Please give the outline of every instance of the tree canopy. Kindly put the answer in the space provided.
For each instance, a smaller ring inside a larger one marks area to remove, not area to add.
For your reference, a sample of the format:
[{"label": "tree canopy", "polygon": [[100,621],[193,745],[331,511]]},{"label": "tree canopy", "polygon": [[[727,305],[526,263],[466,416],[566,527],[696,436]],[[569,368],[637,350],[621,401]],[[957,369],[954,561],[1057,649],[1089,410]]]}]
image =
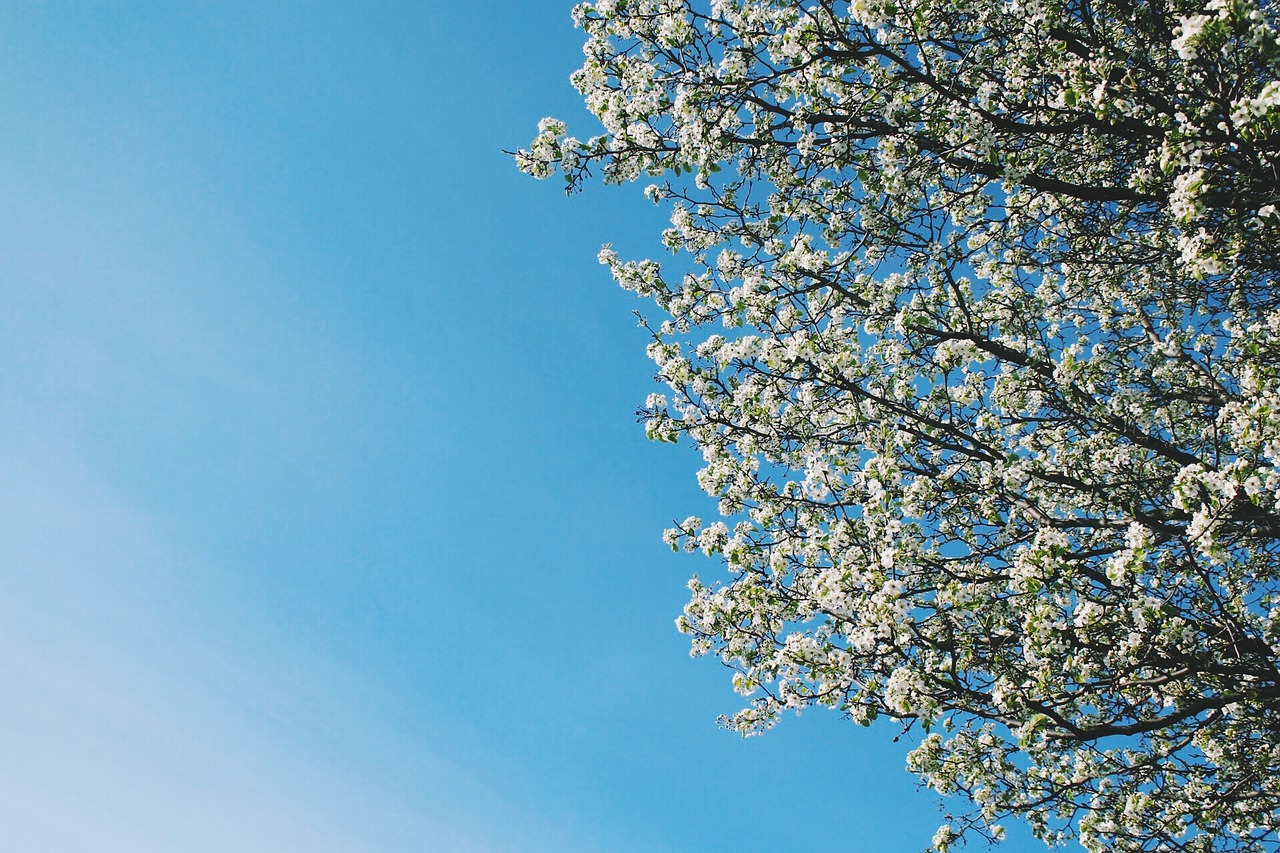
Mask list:
[{"label": "tree canopy", "polygon": [[571,77],[604,132],[583,140],[548,118],[518,165],[539,178],[562,172],[571,191],[599,172],[609,183],[648,179],[648,195],[672,209],[663,244],[678,256],[666,265],[600,252],[618,282],[657,305],[649,351],[670,393],[650,396],[643,413],[653,439],[691,439],[706,460],[698,481],[719,503],[717,520],[690,518],[667,533],[670,544],[722,558],[712,577],[695,577],[680,628],[730,666],[747,706],[726,722],[746,733],[767,729],[788,709],[829,705],[862,725],[890,717],[919,733],[907,764],[931,788],[964,804],[933,837],[939,851],[972,833],[999,838],[999,820],[1018,816],[1048,843],[1077,839],[1087,850],[1272,851],[1280,849],[1280,14],[1274,0],[596,0],[573,10],[586,36],[584,65]]}]

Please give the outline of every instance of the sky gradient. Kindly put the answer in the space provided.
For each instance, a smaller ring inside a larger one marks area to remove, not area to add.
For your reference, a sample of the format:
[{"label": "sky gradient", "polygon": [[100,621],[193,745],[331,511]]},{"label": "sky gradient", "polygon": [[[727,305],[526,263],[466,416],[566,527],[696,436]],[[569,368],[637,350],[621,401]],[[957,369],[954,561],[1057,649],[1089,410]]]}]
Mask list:
[{"label": "sky gradient", "polygon": [[633,312],[646,306],[614,286],[594,256],[607,240],[628,256],[656,255],[663,216],[631,188],[595,187],[575,198],[518,174],[501,150],[526,144],[544,114],[590,130],[567,78],[582,54],[564,1],[489,3],[7,3],[0,7],[0,630],[0,847],[23,851],[815,850],[919,851],[939,822],[931,794],[916,791],[887,725],[866,731],[813,711],[749,741],[716,728],[715,717],[738,707],[727,672],[710,659],[692,660],[674,627],[691,573],[715,574],[715,563],[666,551],[659,534],[674,519],[712,509],[696,489],[694,452],[647,442],[633,412],[655,385]]}]

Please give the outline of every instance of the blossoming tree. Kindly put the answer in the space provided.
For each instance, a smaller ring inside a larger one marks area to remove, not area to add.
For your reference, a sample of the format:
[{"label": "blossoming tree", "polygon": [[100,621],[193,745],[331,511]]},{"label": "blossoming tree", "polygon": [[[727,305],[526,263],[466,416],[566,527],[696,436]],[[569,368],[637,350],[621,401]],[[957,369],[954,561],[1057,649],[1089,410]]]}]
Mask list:
[{"label": "blossoming tree", "polygon": [[586,36],[585,63],[572,78],[605,132],[580,140],[549,118],[518,165],[539,178],[561,171],[572,190],[596,172],[609,182],[649,179],[648,195],[673,211],[663,238],[679,270],[600,252],[618,282],[657,304],[649,351],[671,392],[647,400],[647,433],[659,440],[692,439],[706,459],[698,481],[720,503],[718,520],[688,519],[667,534],[671,545],[722,557],[716,580],[694,579],[680,629],[735,669],[734,684],[750,703],[727,722],[746,733],[769,728],[787,708],[828,705],[862,725],[887,717],[919,732],[909,765],[929,787],[966,805],[933,838],[940,851],[971,832],[999,838],[999,821],[1014,815],[1049,843],[1076,838],[1089,850],[1280,850],[1280,71],[1280,11],[1272,0],[599,0],[573,11]]}]

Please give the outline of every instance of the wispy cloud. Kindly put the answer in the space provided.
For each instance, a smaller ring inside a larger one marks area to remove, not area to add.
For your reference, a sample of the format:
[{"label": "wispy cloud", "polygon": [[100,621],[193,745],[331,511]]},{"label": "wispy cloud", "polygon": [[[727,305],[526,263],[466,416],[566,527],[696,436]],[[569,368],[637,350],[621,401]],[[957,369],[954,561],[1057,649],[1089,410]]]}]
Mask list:
[{"label": "wispy cloud", "polygon": [[[0,604],[0,732],[0,830],[6,849],[74,851],[212,851],[480,850],[493,849],[490,818],[506,807],[462,771],[414,744],[400,771],[381,780],[359,749],[387,750],[396,733],[378,730],[378,719],[329,721],[345,732],[346,742],[317,750],[305,746],[323,738],[326,714],[360,715],[362,704],[344,706],[342,697],[360,690],[359,680],[347,673],[348,684],[276,683],[289,669],[276,650],[264,647],[256,661],[244,659],[242,641],[199,636],[166,609],[166,599],[183,585],[173,576],[200,561],[160,542],[146,520],[108,492],[64,448],[0,423],[6,451],[0,463],[0,562],[4,566]],[[395,777],[415,782],[411,790],[396,790]],[[329,704],[322,709],[302,708],[309,700]],[[298,723],[311,731],[285,731]]]}]

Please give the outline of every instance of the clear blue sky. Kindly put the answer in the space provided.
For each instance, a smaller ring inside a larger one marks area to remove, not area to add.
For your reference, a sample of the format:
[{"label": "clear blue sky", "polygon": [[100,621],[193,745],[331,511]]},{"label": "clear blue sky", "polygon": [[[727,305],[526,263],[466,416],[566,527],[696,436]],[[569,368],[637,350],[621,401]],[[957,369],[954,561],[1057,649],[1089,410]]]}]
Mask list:
[{"label": "clear blue sky", "polygon": [[865,731],[821,712],[790,719],[770,736],[745,741],[716,727],[715,715],[738,707],[725,670],[709,659],[691,661],[674,625],[689,574],[715,565],[664,550],[659,533],[672,519],[709,508],[695,487],[693,452],[647,443],[632,414],[653,386],[633,298],[614,287],[594,256],[606,240],[633,256],[656,253],[662,216],[632,189],[596,188],[575,198],[518,174],[499,150],[527,143],[542,115],[581,116],[567,76],[581,56],[565,0],[481,3],[6,3],[0,6],[0,749],[0,849],[34,851],[920,850],[938,823],[931,794],[917,793],[887,726]]}]

